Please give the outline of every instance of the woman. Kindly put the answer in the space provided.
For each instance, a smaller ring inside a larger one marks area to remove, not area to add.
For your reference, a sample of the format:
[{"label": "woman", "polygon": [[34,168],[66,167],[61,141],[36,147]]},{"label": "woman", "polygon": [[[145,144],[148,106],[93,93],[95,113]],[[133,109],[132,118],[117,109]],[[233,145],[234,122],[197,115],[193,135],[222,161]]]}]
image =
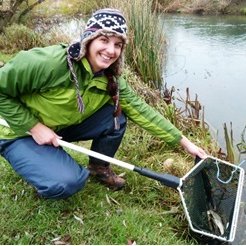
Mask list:
[{"label": "woman", "polygon": [[[91,150],[113,157],[118,149],[125,131],[127,118],[131,120],[154,135],[159,137],[169,144],[181,144],[191,155],[206,158],[206,153],[187,139],[170,122],[144,102],[140,100],[123,78],[120,77],[123,64],[124,51],[127,41],[127,28],[125,19],[121,12],[115,9],[101,9],[93,14],[88,21],[80,42],[75,43],[69,46],[63,45],[58,45],[42,48],[35,48],[28,51],[22,51],[13,59],[0,69],[0,114],[8,123],[10,128],[0,127],[0,153],[24,179],[35,187],[40,196],[48,198],[66,198],[80,190],[85,184],[90,174],[106,185],[114,189],[119,189],[124,186],[125,180],[114,173],[108,163],[91,157],[87,169],[81,166],[58,145],[57,138],[61,138],[68,142],[92,139]],[[26,133],[30,132],[31,136]]]}]

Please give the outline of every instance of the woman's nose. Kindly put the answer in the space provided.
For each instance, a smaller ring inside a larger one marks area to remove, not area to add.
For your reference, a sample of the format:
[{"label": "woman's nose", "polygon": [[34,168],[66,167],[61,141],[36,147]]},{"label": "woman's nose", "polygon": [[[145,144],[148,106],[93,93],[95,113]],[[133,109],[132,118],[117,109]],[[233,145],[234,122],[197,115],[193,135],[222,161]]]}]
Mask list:
[{"label": "woman's nose", "polygon": [[107,52],[110,54],[114,54],[115,50],[115,47],[113,43],[108,43],[107,48]]}]

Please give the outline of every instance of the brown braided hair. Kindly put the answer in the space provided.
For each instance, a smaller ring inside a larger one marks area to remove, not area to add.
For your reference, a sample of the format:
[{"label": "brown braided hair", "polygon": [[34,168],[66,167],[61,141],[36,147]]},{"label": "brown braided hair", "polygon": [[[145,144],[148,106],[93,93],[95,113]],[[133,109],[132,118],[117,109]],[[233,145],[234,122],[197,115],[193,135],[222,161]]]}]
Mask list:
[{"label": "brown braided hair", "polygon": [[115,119],[115,128],[118,129],[119,129],[119,125],[118,118],[120,116],[121,112],[121,108],[119,102],[119,92],[118,83],[116,77],[113,72],[109,67],[108,69],[106,69],[104,73],[108,80],[107,89],[108,92],[113,101],[114,105],[114,110],[113,115]]}]

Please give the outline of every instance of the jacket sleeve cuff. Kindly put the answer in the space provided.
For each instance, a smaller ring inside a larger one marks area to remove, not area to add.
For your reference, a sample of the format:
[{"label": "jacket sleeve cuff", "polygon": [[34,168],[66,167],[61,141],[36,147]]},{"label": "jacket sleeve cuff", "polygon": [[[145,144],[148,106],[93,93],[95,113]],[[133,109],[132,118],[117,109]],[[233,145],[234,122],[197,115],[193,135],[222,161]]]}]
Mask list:
[{"label": "jacket sleeve cuff", "polygon": [[34,118],[34,119],[28,122],[24,125],[19,126],[21,125],[17,126],[19,127],[11,127],[11,128],[17,135],[21,135],[22,136],[26,134],[27,134],[28,131],[30,131],[30,129],[34,127],[39,121],[38,119]]},{"label": "jacket sleeve cuff", "polygon": [[171,146],[175,146],[179,145],[182,138],[182,133],[180,132],[178,132],[176,136],[175,135],[172,141],[168,141],[167,144]]}]

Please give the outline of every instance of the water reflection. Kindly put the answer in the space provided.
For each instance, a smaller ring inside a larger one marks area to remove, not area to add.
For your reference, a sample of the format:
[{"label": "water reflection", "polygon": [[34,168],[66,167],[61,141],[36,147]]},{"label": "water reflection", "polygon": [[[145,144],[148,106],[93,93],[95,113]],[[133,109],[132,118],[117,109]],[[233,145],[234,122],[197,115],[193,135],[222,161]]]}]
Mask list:
[{"label": "water reflection", "polygon": [[[201,17],[195,16],[183,16],[179,16],[175,16],[172,20],[176,27],[182,25],[184,29],[193,29],[195,35],[204,36],[208,36],[209,39],[213,36],[223,40],[226,38],[230,38],[234,40],[241,36],[246,39],[245,35],[246,31],[246,17],[234,16],[229,16],[231,17],[225,16],[220,17],[218,16],[199,16]],[[164,16],[164,23],[168,19],[170,22],[170,16]]]},{"label": "water reflection", "polygon": [[[236,53],[240,52],[241,56],[246,54],[246,50],[244,49],[246,40],[246,17],[213,17],[200,17],[194,16],[190,17],[184,16],[175,16],[173,20],[169,15],[167,19],[166,15],[164,21],[165,25],[165,30],[169,38],[173,38],[177,35],[184,34],[188,39],[191,38],[193,42],[204,42],[200,45],[208,43],[207,44],[211,46],[220,46],[227,49],[228,48],[233,49]],[[182,42],[186,42],[186,38],[184,36],[182,41]],[[170,21],[174,22],[171,25]]]},{"label": "water reflection", "polygon": [[241,133],[246,123],[246,102],[245,97],[246,85],[245,81],[246,65],[246,17],[230,16],[225,16],[221,17],[215,16],[206,16],[164,15],[163,19],[165,31],[168,41],[168,51],[166,68],[164,72],[164,76],[168,85],[173,85],[184,95],[186,87],[189,87],[192,94],[198,94],[200,101],[205,107],[205,115],[207,120],[218,132],[218,140],[222,146],[224,146],[223,127],[223,123],[229,124],[232,120],[235,144],[241,141]]}]

